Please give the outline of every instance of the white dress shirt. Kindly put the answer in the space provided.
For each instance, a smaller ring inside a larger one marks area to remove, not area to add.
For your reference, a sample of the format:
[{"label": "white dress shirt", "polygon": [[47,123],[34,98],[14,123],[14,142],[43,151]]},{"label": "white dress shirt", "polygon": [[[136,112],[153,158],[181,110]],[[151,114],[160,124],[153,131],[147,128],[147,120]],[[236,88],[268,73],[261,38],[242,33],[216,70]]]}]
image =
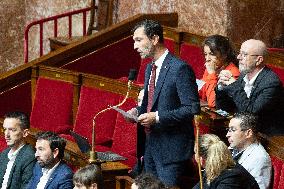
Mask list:
[{"label": "white dress shirt", "polygon": [[270,158],[268,154],[264,148],[261,144],[257,142],[252,144],[246,148],[243,152],[241,156],[238,160],[238,163],[242,165],[255,179],[259,185],[260,189],[268,189],[271,181],[272,167]]},{"label": "white dress shirt", "polygon": [[12,152],[12,149],[9,151],[8,156],[9,161],[7,165],[6,171],[4,176],[1,189],[6,189],[7,187],[8,182],[10,174],[11,171],[15,161],[17,155],[20,150],[24,145],[20,146],[16,151]]},{"label": "white dress shirt", "polygon": [[[162,56],[157,59],[154,63],[157,67],[156,72],[155,85],[155,87],[159,76],[160,71],[162,67],[162,65],[166,57],[169,52],[169,51],[170,50],[166,49]],[[156,116],[156,123],[159,123],[159,118],[158,111],[155,112]],[[151,75],[150,76],[148,83],[150,83]],[[149,88],[149,85],[148,86]]]},{"label": "white dress shirt", "polygon": [[244,89],[247,95],[247,98],[249,98],[252,90],[253,89],[253,85],[256,79],[259,74],[263,69],[263,68],[258,72],[257,72],[255,76],[250,80],[249,80],[247,75],[244,75],[246,76],[242,79],[245,81],[245,85]]},{"label": "white dress shirt", "polygon": [[54,166],[54,167],[50,169],[42,168],[42,173],[43,173],[42,177],[41,177],[36,189],[41,189],[45,188],[45,186],[47,183],[50,177],[58,165],[59,165],[60,161]]}]

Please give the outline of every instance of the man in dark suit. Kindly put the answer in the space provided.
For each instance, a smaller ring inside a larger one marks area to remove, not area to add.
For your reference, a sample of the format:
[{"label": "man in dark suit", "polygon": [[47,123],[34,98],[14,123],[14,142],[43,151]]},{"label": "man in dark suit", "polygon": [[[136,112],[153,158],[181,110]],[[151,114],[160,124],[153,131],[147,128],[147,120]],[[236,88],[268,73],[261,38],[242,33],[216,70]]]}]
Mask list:
[{"label": "man in dark suit", "polygon": [[56,134],[48,131],[37,134],[36,151],[35,155],[37,162],[33,170],[33,175],[26,189],[73,189],[73,184],[72,179],[73,175],[72,170],[63,162],[64,152],[66,144],[66,141],[60,137]]},{"label": "man in dark suit", "polygon": [[258,129],[265,134],[272,135],[284,134],[284,98],[283,85],[277,75],[272,70],[265,66],[267,55],[267,50],[266,46],[262,41],[251,39],[244,42],[241,46],[240,52],[237,58],[239,59],[239,69],[242,75],[236,80],[229,73],[224,70],[219,75],[219,83],[216,89],[216,103],[217,107],[227,111],[248,112],[258,114],[260,124]]},{"label": "man in dark suit", "polygon": [[143,155],[144,163],[144,170],[155,175],[163,182],[169,186],[177,186],[179,177],[183,172],[185,161],[191,158],[193,154],[194,136],[192,121],[194,115],[200,113],[200,106],[197,89],[196,81],[194,73],[189,65],[172,55],[165,47],[163,43],[163,30],[161,26],[158,22],[151,20],[145,20],[135,26],[133,35],[134,43],[134,47],[142,58],[153,58],[153,62],[147,66],[145,76],[144,91],[144,95],[141,106],[132,109],[127,112],[138,116],[138,157]]},{"label": "man in dark suit", "polygon": [[3,126],[4,130],[5,138],[8,148],[3,151],[0,155],[0,189],[24,189],[29,181],[32,175],[32,170],[35,164],[34,151],[30,145],[25,144],[24,139],[28,134],[28,130],[30,126],[29,121],[29,117],[25,114],[21,112],[10,112],[5,115]]}]

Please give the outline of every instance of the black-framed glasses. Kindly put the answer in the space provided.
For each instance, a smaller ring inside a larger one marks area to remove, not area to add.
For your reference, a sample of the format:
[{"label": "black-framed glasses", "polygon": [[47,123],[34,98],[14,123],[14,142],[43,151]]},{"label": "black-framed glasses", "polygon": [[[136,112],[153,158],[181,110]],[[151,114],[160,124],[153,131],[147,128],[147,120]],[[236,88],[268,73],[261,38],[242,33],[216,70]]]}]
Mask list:
[{"label": "black-framed glasses", "polygon": [[244,58],[247,58],[249,56],[262,56],[264,55],[255,54],[251,54],[241,51],[237,54]]}]

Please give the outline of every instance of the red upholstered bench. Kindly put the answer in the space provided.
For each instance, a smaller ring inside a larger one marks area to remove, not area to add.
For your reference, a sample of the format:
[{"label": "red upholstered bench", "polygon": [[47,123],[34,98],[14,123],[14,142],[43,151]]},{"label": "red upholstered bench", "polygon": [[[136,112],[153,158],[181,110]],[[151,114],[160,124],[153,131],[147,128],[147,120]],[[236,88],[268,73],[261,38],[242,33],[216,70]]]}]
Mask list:
[{"label": "red upholstered bench", "polygon": [[43,78],[39,78],[37,81],[35,96],[34,103],[32,110],[30,119],[31,123],[31,127],[36,128],[43,131],[52,131],[58,133],[65,133],[69,132],[72,128],[72,119],[73,97],[73,85],[67,82],[49,79]]},{"label": "red upholstered bench", "polygon": [[283,189],[284,187],[284,161],[275,156],[271,156],[271,159],[273,167],[273,179],[272,183],[273,189]]},{"label": "red upholstered bench", "polygon": [[282,82],[283,86],[284,84],[284,68],[279,67],[271,64],[266,65],[273,70],[279,77]]},{"label": "red upholstered bench", "polygon": [[6,147],[7,149],[7,146],[4,136],[0,136],[0,154]]},{"label": "red upholstered bench", "polygon": [[203,75],[205,69],[204,65],[205,61],[202,51],[203,52],[201,48],[198,46],[190,44],[184,42],[184,43],[181,44],[180,49],[180,58],[189,64],[195,72],[196,78],[201,79]]}]

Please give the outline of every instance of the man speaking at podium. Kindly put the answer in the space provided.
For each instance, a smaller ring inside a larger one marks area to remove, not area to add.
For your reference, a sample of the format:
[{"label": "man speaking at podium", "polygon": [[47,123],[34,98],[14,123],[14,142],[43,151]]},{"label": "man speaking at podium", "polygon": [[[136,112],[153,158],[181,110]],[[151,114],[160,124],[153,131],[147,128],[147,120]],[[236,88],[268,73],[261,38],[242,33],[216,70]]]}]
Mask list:
[{"label": "man speaking at podium", "polygon": [[142,58],[153,58],[152,63],[147,65],[145,74],[144,95],[141,106],[129,110],[128,113],[138,116],[138,143],[137,150],[138,160],[143,155],[144,165],[144,171],[155,175],[169,187],[179,186],[178,177],[183,173],[185,161],[191,158],[193,154],[194,140],[194,135],[192,121],[194,115],[200,113],[200,106],[195,76],[193,71],[190,66],[172,55],[163,44],[163,29],[158,22],[151,20],[145,20],[135,26],[133,38],[134,40],[134,47]]}]

